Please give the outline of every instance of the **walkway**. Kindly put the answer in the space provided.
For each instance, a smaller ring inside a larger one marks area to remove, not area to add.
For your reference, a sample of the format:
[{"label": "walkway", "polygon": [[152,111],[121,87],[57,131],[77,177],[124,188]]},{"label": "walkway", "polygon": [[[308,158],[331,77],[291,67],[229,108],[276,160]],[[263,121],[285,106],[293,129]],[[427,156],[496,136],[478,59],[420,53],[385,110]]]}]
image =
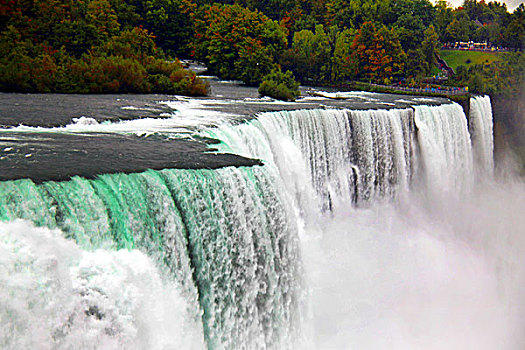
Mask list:
[{"label": "walkway", "polygon": [[465,95],[469,94],[468,88],[460,87],[452,87],[444,86],[424,88],[416,88],[397,86],[391,85],[369,84],[372,86],[383,88],[396,91],[401,91],[419,93],[431,93],[447,95]]}]

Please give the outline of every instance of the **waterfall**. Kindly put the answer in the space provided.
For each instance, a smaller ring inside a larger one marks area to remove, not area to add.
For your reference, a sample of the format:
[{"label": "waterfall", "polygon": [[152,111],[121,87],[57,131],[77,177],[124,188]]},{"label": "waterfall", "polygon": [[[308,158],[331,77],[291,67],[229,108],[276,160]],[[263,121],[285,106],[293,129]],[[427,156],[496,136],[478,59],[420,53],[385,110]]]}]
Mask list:
[{"label": "waterfall", "polygon": [[485,174],[490,177],[493,173],[494,168],[493,153],[494,148],[493,135],[492,109],[490,99],[488,96],[477,96],[470,99],[469,129],[472,139],[473,151],[477,166],[480,172]]},{"label": "waterfall", "polygon": [[[473,161],[471,141],[466,118],[461,107],[456,104],[446,104],[438,106],[416,106],[412,109],[372,110],[362,111],[340,110],[306,110],[265,113],[249,123],[230,128],[214,129],[209,136],[215,137],[223,141],[222,150],[262,159],[270,166],[278,170],[279,178],[284,180],[288,189],[298,188],[294,197],[303,199],[308,190],[303,183],[310,184],[312,190],[305,205],[310,205],[312,196],[318,196],[317,204],[323,210],[343,208],[350,203],[361,204],[383,198],[391,198],[410,189],[414,178],[423,175],[425,189],[435,192],[460,193],[472,188],[473,177]],[[487,120],[491,120],[491,115],[482,115]]]},{"label": "waterfall", "polygon": [[453,104],[436,107],[424,106],[416,106],[415,123],[418,130],[418,137],[421,159],[427,189],[434,195],[443,194],[447,195],[454,194],[463,194],[471,189],[473,182],[473,166],[471,142],[466,119],[461,106]]},{"label": "waterfall", "polygon": [[[260,347],[289,343],[294,335],[297,318],[293,315],[299,309],[300,267],[295,222],[289,208],[263,169],[256,168],[230,168],[215,170],[177,170],[149,171],[138,174],[103,175],[94,180],[76,178],[66,182],[47,182],[37,186],[30,180],[0,182],[1,221],[9,221],[19,218],[27,219],[38,225],[61,229],[65,237],[73,239],[85,252],[100,249],[112,250],[124,248],[138,250],[151,256],[161,268],[171,275],[188,309],[187,313],[194,320],[202,316],[203,331],[210,348]],[[106,318],[97,314],[92,317]],[[57,340],[52,347],[60,345]]]},{"label": "waterfall", "polygon": [[[202,135],[220,140],[219,150],[263,160],[264,166],[202,170],[169,169],[132,174],[101,175],[92,180],[76,177],[68,181],[37,184],[28,179],[0,182],[0,220],[13,223],[0,226],[0,251],[9,253],[0,259],[0,271],[9,271],[8,278],[11,282],[2,286],[3,297],[24,290],[16,304],[0,309],[0,320],[9,319],[9,334],[0,338],[0,345],[13,348],[30,346],[22,343],[32,328],[28,326],[40,318],[50,319],[41,332],[47,348],[68,348],[74,341],[94,347],[129,348],[133,338],[146,339],[138,346],[194,348],[205,346],[211,349],[238,348],[295,348],[302,331],[304,314],[308,308],[300,240],[306,237],[316,219],[357,207],[367,208],[377,202],[389,202],[409,192],[416,185],[432,192],[458,193],[472,188],[474,163],[470,136],[465,116],[460,106],[454,103],[437,106],[420,106],[404,109],[374,110],[323,109],[267,112],[242,123],[222,122],[218,126],[202,128]],[[471,115],[475,160],[489,170],[489,131],[487,98],[476,98]],[[41,275],[43,285],[57,285],[42,294],[56,305],[62,297],[69,305],[62,315],[44,306],[27,286],[16,286],[18,258],[31,268],[25,274]],[[165,306],[178,315],[172,331],[142,324],[137,312],[146,306],[161,311]],[[121,296],[110,286],[125,280]],[[78,334],[96,328],[93,339],[83,338]],[[41,251],[36,241],[46,241],[46,250]],[[18,219],[23,219],[46,229],[32,227]],[[26,241],[18,241],[18,235],[23,235]],[[164,297],[165,288],[173,290]]]},{"label": "waterfall", "polygon": [[311,198],[316,196],[318,207],[324,210],[336,209],[349,203],[364,202],[383,197],[390,197],[401,191],[406,191],[410,182],[414,157],[414,126],[412,109],[357,111],[328,109],[330,110],[306,110],[265,113],[249,123],[230,128],[223,128],[212,130],[210,135],[223,141],[222,150],[236,153],[249,157],[263,159],[269,167],[277,169],[280,178],[285,182],[285,186],[295,192],[295,198],[305,206],[312,202]]}]

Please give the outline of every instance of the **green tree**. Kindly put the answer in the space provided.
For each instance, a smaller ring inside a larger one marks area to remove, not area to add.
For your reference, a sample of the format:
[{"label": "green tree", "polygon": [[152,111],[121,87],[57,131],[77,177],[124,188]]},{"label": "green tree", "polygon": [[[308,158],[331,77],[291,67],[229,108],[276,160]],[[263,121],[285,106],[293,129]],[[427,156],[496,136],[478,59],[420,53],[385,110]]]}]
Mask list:
[{"label": "green tree", "polygon": [[288,51],[286,56],[282,63],[284,67],[292,69],[299,80],[304,83],[309,80],[313,80],[314,70],[314,61],[310,58],[313,58],[315,54],[314,49],[314,33],[310,30],[302,30],[294,33],[291,49]]},{"label": "green tree", "polygon": [[258,11],[253,11],[236,4],[234,5],[215,5],[206,7],[196,16],[195,55],[205,61],[211,73],[227,79],[243,79],[244,83],[252,84],[260,82],[263,76],[270,72],[275,66],[275,57],[285,48],[287,43],[285,31],[279,24]]},{"label": "green tree", "polygon": [[424,77],[428,70],[428,66],[426,62],[425,57],[421,49],[412,49],[407,51],[407,59],[405,73],[407,77],[413,78],[417,81],[421,81],[423,77]]},{"label": "green tree", "polygon": [[381,71],[380,78],[385,79],[399,79],[403,74],[407,58],[406,54],[401,45],[397,31],[393,28],[389,30],[385,25],[377,33],[377,40],[382,40],[381,44],[384,50],[384,56],[388,58],[388,62],[381,67]]},{"label": "green tree", "polygon": [[377,54],[374,49],[374,45],[376,32],[375,25],[371,22],[365,22],[361,27],[352,44],[353,55],[359,63],[359,76],[364,77],[372,78],[374,77],[372,73],[375,69],[374,68],[377,64]]},{"label": "green tree", "polygon": [[424,33],[425,27],[423,22],[420,18],[415,16],[411,14],[406,14],[401,16],[400,16],[394,25],[397,28],[402,46],[405,50],[417,48],[420,44],[424,37]]},{"label": "green tree", "polygon": [[435,21],[435,14],[436,10],[428,0],[397,0],[391,2],[391,6],[387,19],[380,23],[391,27],[391,26],[399,28],[397,30],[400,37],[400,42],[405,50],[416,48],[418,44],[423,40],[423,33],[426,27]]},{"label": "green tree", "polygon": [[260,83],[261,79],[265,76],[270,68],[275,66],[273,58],[273,54],[268,47],[263,46],[262,41],[252,38],[247,38],[245,45],[239,46],[238,57],[234,64],[236,74],[236,78],[246,83],[246,84],[254,86]]},{"label": "green tree", "polygon": [[[38,92],[99,93],[158,92],[197,95],[206,93],[208,87],[192,73],[183,69],[179,61],[166,62],[162,50],[157,49],[154,36],[147,30],[140,27],[133,27],[130,22],[138,19],[133,15],[134,7],[119,0],[0,0],[0,91]],[[122,30],[116,9],[122,10],[127,24]]]},{"label": "green tree", "polygon": [[170,55],[181,55],[190,57],[192,38],[194,31],[194,24],[192,20],[192,15],[196,5],[190,0],[150,0],[146,1],[138,0],[127,0],[133,7],[141,20],[133,22],[133,26],[141,25],[156,35],[156,44]]},{"label": "green tree", "polygon": [[131,30],[125,30],[119,33],[119,35],[113,37],[108,41],[98,50],[101,54],[108,55],[121,56],[125,58],[132,58],[142,62],[149,56],[160,56],[154,40],[154,35],[144,28],[135,27]]},{"label": "green tree", "polygon": [[332,50],[329,37],[322,25],[316,25],[315,33],[309,30],[302,30],[294,34],[294,36],[291,49],[287,52],[285,59],[282,62],[283,66],[294,71],[297,77],[301,82],[326,81],[330,80],[330,59]]},{"label": "green tree", "polygon": [[389,30],[384,26],[377,32],[372,22],[365,22],[360,29],[352,44],[353,55],[359,61],[359,77],[364,78],[369,81],[378,82],[382,83],[386,80],[390,80],[394,78],[400,77],[404,69],[404,63],[406,60],[406,55],[401,46],[395,29]]},{"label": "green tree", "polygon": [[116,14],[108,0],[93,0],[88,3],[86,17],[86,22],[90,25],[94,26],[97,30],[100,42],[104,42],[110,37],[118,34],[120,25]]},{"label": "green tree", "polygon": [[424,33],[425,37],[421,45],[423,54],[425,58],[425,60],[427,67],[426,73],[429,74],[433,66],[436,64],[438,51],[440,47],[439,38],[437,34],[433,25],[430,25]]},{"label": "green tree", "polygon": [[446,4],[448,3],[444,0],[437,1],[435,6],[436,8],[436,17],[435,22],[439,36],[439,40],[443,42],[447,41],[447,31],[446,33],[447,28],[454,19],[454,16],[451,8]]},{"label": "green tree", "polygon": [[461,41],[468,41],[470,37],[470,20],[467,14],[460,12],[460,15],[456,15],[456,18],[446,27],[447,40],[452,42]]},{"label": "green tree", "polygon": [[287,101],[294,101],[299,95],[300,97],[299,85],[296,81],[291,71],[287,71],[284,73],[279,69],[275,69],[263,78],[258,90],[261,96],[268,96],[273,98],[282,100]]},{"label": "green tree", "polygon": [[468,83],[469,89],[470,92],[477,93],[482,93],[484,92],[483,79],[479,72],[475,72],[477,73],[472,74],[470,78]]},{"label": "green tree", "polygon": [[485,25],[478,27],[472,35],[472,39],[476,42],[486,42],[490,41],[490,36],[489,29],[488,25]]},{"label": "green tree", "polygon": [[525,5],[521,4],[514,12],[512,15],[512,19],[504,32],[504,36],[506,45],[511,48],[522,50],[525,48]]},{"label": "green tree", "polygon": [[326,9],[327,24],[336,25],[341,28],[358,28],[364,23],[370,21],[381,23],[387,22],[392,8],[396,2],[389,0],[376,1],[372,0],[328,0],[326,3]]},{"label": "green tree", "polygon": [[314,60],[314,78],[323,81],[328,81],[330,77],[331,70],[330,61],[332,51],[331,42],[329,35],[325,31],[323,25],[317,25],[315,29],[315,34],[313,38],[313,48],[314,56],[310,58]]},{"label": "green tree", "polygon": [[33,90],[31,83],[31,68],[33,65],[33,61],[29,55],[33,48],[31,42],[24,39],[19,30],[12,25],[8,25],[6,29],[0,34],[0,91],[28,92]]},{"label": "green tree", "polygon": [[351,46],[356,34],[356,31],[351,29],[345,29],[337,35],[334,52],[332,56],[332,68],[331,81],[338,81],[353,80],[357,73],[358,67],[358,63],[352,53]]},{"label": "green tree", "polygon": [[463,65],[459,65],[456,69],[455,75],[455,79],[459,81],[464,81],[468,80],[468,69]]}]

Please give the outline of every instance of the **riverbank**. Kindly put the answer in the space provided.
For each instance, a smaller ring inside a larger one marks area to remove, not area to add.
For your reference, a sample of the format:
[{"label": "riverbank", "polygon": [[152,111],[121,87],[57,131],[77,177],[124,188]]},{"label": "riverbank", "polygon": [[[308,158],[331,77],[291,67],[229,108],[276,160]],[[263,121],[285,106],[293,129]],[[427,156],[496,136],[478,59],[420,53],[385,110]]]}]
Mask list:
[{"label": "riverbank", "polygon": [[449,90],[432,88],[413,88],[400,86],[372,84],[361,82],[351,82],[342,84],[330,85],[328,87],[341,89],[345,89],[357,91],[363,91],[394,94],[420,96],[434,97],[447,98],[455,102],[468,101],[472,95],[468,91],[458,88],[449,87]]}]

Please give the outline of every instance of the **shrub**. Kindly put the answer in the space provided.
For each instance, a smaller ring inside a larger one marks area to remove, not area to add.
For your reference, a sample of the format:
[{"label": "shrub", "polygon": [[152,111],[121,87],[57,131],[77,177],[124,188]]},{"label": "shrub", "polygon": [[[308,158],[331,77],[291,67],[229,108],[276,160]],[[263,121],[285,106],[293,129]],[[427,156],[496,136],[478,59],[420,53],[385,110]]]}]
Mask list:
[{"label": "shrub", "polygon": [[300,94],[298,87],[299,85],[296,81],[291,71],[287,71],[284,73],[279,69],[275,69],[263,78],[263,81],[260,85],[258,91],[261,96],[268,96],[277,99],[287,101],[294,101]]},{"label": "shrub", "polygon": [[87,55],[80,60],[73,63],[71,70],[78,76],[78,80],[83,80],[87,87],[90,93],[119,93],[142,92],[147,92],[148,88],[146,79],[147,75],[145,68],[140,63],[133,59],[118,57],[116,56],[102,57]]}]

